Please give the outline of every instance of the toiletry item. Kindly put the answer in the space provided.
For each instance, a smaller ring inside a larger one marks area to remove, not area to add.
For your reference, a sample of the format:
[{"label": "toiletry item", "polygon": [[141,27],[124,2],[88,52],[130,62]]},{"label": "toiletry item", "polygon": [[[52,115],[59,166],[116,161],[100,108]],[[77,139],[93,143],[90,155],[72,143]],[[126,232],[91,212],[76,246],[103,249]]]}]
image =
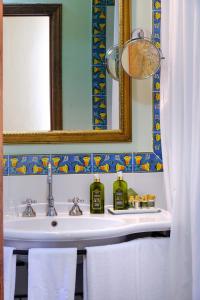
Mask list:
[{"label": "toiletry item", "polygon": [[131,208],[135,208],[135,199],[133,195],[129,195],[131,196],[128,196],[128,207]]},{"label": "toiletry item", "polygon": [[113,184],[113,206],[114,210],[128,209],[128,200],[127,185],[126,181],[123,180],[123,177],[122,172],[117,172],[117,179]]},{"label": "toiletry item", "polygon": [[154,195],[149,194],[148,197],[148,205],[150,208],[155,207],[155,202],[156,196]]},{"label": "toiletry item", "polygon": [[148,195],[144,195],[140,198],[142,198],[141,204],[141,208],[148,208],[149,207],[148,202]]},{"label": "toiletry item", "polygon": [[136,197],[135,196],[139,194],[133,189],[132,188],[128,188],[128,198],[130,198],[130,196]]},{"label": "toiletry item", "polygon": [[103,214],[104,212],[104,186],[100,181],[99,175],[95,173],[94,177],[94,181],[90,186],[90,213],[95,214]]},{"label": "toiletry item", "polygon": [[141,196],[137,195],[135,197],[135,208],[137,209],[141,208]]}]

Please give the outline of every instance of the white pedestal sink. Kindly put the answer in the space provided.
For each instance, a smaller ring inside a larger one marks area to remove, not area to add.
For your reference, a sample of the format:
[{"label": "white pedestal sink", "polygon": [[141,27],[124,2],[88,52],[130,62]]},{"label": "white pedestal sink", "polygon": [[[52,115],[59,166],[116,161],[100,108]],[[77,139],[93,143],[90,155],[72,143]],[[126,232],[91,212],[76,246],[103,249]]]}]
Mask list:
[{"label": "white pedestal sink", "polygon": [[157,214],[123,215],[110,215],[106,210],[106,213],[102,215],[90,215],[88,209],[88,205],[81,206],[83,209],[83,215],[74,217],[70,216],[66,213],[70,209],[58,204],[56,206],[58,213],[58,217],[46,217],[45,214],[46,204],[37,204],[33,207],[38,213],[36,217],[32,218],[24,218],[19,215],[18,217],[10,216],[6,217],[4,221],[4,237],[5,245],[15,247],[18,249],[26,249],[36,247],[76,247],[81,249],[87,246],[111,244],[125,241],[127,236],[134,233],[157,231],[166,231],[170,229],[171,217],[169,213],[163,210]]}]

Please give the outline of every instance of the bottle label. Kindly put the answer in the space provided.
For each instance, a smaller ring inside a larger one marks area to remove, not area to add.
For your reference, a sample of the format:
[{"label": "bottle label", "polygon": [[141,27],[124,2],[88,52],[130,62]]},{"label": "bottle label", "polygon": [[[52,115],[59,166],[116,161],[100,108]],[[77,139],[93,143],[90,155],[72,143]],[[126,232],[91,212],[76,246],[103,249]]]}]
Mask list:
[{"label": "bottle label", "polygon": [[101,209],[101,191],[97,189],[93,191],[92,194],[92,200],[93,198],[92,207],[94,209]]},{"label": "bottle label", "polygon": [[124,208],[123,194],[122,190],[118,189],[115,193],[115,204],[116,208]]}]

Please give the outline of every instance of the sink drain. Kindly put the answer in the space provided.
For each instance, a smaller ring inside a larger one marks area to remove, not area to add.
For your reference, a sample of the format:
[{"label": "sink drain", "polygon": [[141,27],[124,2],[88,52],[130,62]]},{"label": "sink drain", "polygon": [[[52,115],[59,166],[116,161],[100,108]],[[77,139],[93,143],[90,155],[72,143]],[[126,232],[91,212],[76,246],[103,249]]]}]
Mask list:
[{"label": "sink drain", "polygon": [[58,222],[56,221],[52,221],[51,224],[52,227],[56,227],[58,224]]}]

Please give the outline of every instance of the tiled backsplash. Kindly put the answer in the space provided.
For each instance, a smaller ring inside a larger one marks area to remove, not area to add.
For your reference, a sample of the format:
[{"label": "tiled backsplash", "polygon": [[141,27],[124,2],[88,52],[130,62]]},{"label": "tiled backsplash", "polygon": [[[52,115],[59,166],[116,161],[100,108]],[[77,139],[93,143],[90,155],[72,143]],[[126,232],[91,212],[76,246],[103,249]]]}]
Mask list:
[{"label": "tiled backsplash", "polygon": [[47,170],[48,162],[51,161],[52,165],[53,174],[80,174],[103,173],[114,173],[118,171],[122,171],[126,173],[149,172],[162,172],[163,170],[162,160],[153,153],[120,153],[98,154],[70,154],[24,155],[5,155],[3,160],[4,168],[4,176],[21,175],[47,175]]}]

